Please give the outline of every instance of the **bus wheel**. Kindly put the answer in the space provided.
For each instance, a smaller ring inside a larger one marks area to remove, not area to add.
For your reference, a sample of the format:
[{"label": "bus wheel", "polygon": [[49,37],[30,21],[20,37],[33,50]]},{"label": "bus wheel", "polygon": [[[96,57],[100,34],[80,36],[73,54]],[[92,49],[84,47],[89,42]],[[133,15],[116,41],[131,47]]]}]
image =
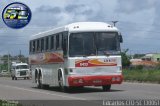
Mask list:
[{"label": "bus wheel", "polygon": [[61,90],[61,91],[66,92],[68,91],[68,89],[65,85],[64,87],[63,79],[61,71],[59,71],[58,74],[58,78],[59,86]]},{"label": "bus wheel", "polygon": [[42,88],[45,89],[49,89],[50,86],[48,85],[42,85]]},{"label": "bus wheel", "polygon": [[38,76],[35,77],[35,81],[36,83],[38,88]]},{"label": "bus wheel", "polygon": [[35,75],[35,82],[37,85],[38,88],[38,74],[36,70]]},{"label": "bus wheel", "polygon": [[37,81],[38,79],[37,83],[37,87],[41,89],[43,88],[42,85],[42,77],[43,76],[39,75]]},{"label": "bus wheel", "polygon": [[106,86],[102,86],[104,92],[105,91],[109,91],[111,89],[111,85],[104,85]]}]

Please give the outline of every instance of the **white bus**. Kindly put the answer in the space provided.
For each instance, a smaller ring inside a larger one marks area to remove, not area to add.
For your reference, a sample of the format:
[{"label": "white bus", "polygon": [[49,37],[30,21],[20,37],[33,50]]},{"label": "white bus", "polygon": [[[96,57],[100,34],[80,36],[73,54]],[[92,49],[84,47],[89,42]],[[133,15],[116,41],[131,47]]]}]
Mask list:
[{"label": "white bus", "polygon": [[59,86],[62,91],[67,91],[71,87],[95,86],[102,86],[104,91],[110,90],[112,84],[121,84],[123,79],[122,72],[122,68],[120,52],[120,44],[122,41],[122,37],[119,32],[117,28],[110,25],[106,23],[100,22],[77,22],[45,32],[33,36],[30,40],[30,55],[29,59],[30,65],[32,72],[32,76],[33,82],[37,83],[37,87],[41,88],[45,87],[54,86]]}]

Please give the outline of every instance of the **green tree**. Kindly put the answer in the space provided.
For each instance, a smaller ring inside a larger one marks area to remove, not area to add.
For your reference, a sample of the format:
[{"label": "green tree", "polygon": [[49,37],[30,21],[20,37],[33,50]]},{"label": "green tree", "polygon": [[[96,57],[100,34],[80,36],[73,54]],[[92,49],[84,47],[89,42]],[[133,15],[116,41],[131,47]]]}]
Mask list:
[{"label": "green tree", "polygon": [[146,55],[144,54],[134,54],[133,58],[141,58]]},{"label": "green tree", "polygon": [[127,57],[127,53],[129,49],[127,49],[122,52],[121,53],[122,61],[122,65],[123,67],[127,67],[130,66],[130,60],[128,55]]}]

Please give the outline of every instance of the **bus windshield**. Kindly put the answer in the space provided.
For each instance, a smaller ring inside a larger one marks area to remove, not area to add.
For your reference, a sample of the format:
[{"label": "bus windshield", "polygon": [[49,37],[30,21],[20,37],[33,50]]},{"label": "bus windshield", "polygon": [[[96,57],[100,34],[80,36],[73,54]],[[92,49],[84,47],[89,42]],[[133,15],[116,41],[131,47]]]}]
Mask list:
[{"label": "bus windshield", "polygon": [[120,50],[120,43],[118,37],[118,33],[116,32],[95,32],[97,33],[93,32],[84,32],[80,33],[74,33],[70,34],[69,43],[70,41],[69,46],[69,56],[73,57],[76,56],[88,56],[103,55],[110,54],[108,55],[118,54]]},{"label": "bus windshield", "polygon": [[19,65],[15,67],[17,68],[15,69],[28,69],[28,65]]}]

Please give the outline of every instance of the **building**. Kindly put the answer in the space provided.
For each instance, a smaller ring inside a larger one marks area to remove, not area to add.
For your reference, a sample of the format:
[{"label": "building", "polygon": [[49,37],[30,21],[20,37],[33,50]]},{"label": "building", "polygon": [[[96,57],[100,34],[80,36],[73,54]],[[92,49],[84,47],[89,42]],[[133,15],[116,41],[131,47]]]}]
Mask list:
[{"label": "building", "polygon": [[2,56],[0,56],[0,64],[4,64],[4,62],[5,61],[1,60]]},{"label": "building", "polygon": [[160,59],[160,53],[151,53],[147,54],[141,58],[137,59],[132,59],[130,60],[131,64],[131,66],[136,66],[140,65],[147,66],[157,66],[158,63],[159,65]]},{"label": "building", "polygon": [[144,60],[156,62],[160,62],[160,53],[149,53],[151,54],[146,54],[143,58],[142,56],[142,60]]}]

